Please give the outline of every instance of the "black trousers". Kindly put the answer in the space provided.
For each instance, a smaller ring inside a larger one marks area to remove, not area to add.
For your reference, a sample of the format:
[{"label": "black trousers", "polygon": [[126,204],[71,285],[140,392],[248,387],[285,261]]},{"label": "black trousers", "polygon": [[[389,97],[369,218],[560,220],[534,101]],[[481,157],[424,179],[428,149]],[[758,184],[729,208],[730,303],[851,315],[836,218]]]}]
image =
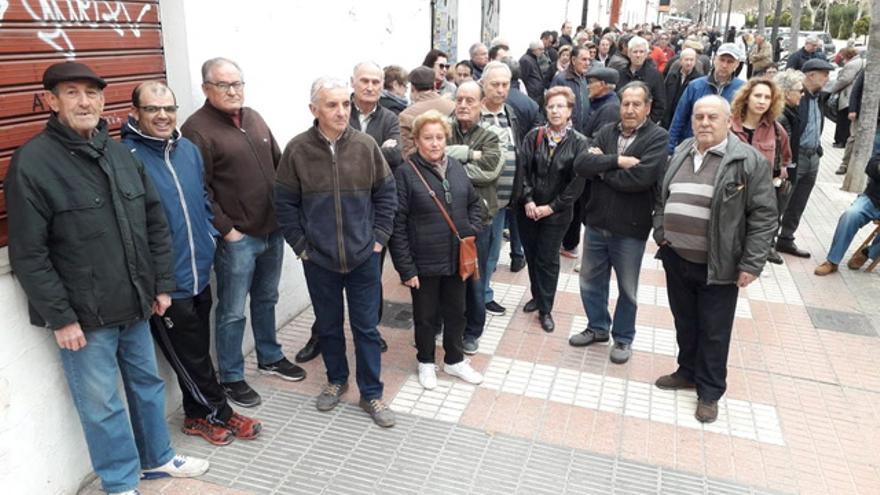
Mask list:
[{"label": "black trousers", "polygon": [[588,192],[586,188],[582,195],[575,201],[574,208],[574,214],[572,220],[569,224],[562,242],[562,248],[569,251],[574,251],[578,246],[582,237],[583,212],[587,199]]},{"label": "black trousers", "polygon": [[210,353],[210,313],[212,305],[212,298],[210,286],[192,298],[174,299],[172,304],[161,317],[154,314],[149,322],[153,336],[161,351],[175,371],[183,397],[183,407],[187,418],[204,418],[213,423],[224,423],[228,421],[233,412],[226,399],[225,394],[217,379]]},{"label": "black trousers", "polygon": [[698,397],[706,401],[719,400],[726,390],[727,363],[732,329],[737,301],[738,288],[735,284],[707,285],[707,265],[693,263],[682,258],[670,247],[661,247],[660,254],[666,274],[668,297],[676,328],[676,336],[679,349],[677,374],[696,383]]},{"label": "black trousers", "polygon": [[834,136],[834,144],[841,145],[845,145],[850,135],[850,126],[851,122],[848,117],[849,109],[848,107],[838,111],[838,116],[836,120],[836,124]]},{"label": "black trousers", "polygon": [[443,333],[444,363],[449,364],[456,364],[464,359],[462,345],[463,334],[466,322],[465,305],[466,283],[457,275],[449,276],[419,276],[420,289],[411,289],[417,358],[419,363],[435,363],[435,339],[440,330],[439,323],[443,322]]},{"label": "black trousers", "polygon": [[525,215],[525,211],[521,208],[517,212],[519,231],[527,263],[532,298],[534,299],[541,314],[547,314],[552,311],[558,280],[560,264],[559,253],[563,238],[569,226],[569,222],[557,223],[551,223],[544,219],[536,222],[530,219]]}]

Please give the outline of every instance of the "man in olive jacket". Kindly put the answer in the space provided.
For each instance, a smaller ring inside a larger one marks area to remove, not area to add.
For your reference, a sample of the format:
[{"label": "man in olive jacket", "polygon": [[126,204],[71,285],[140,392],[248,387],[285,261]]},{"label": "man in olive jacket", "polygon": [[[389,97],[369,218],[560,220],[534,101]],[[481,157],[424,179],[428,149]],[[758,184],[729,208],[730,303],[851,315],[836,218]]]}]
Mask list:
[{"label": "man in olive jacket", "polygon": [[695,416],[698,421],[709,423],[717,418],[719,400],[726,390],[727,359],[739,288],[745,288],[759,276],[764,266],[778,222],[776,202],[771,181],[771,168],[761,154],[729,132],[730,105],[722,96],[710,95],[696,100],[691,117],[694,136],[677,147],[664,176],[653,218],[654,236],[666,274],[669,303],[674,317],[679,351],[678,370],[655,381],[658,388],[670,390],[696,388],[698,400]]},{"label": "man in olive jacket", "polygon": [[[49,66],[42,79],[52,113],[44,130],[15,152],[4,186],[8,201],[10,262],[28,298],[31,323],[54,331],[67,381],[84,431],[93,467],[107,492],[135,491],[142,473],[145,477],[202,475],[208,468],[207,461],[174,455],[165,419],[165,388],[158,371],[148,320],[152,314],[163,315],[171,303],[169,294],[177,289],[172,269],[172,247],[169,229],[158,193],[146,175],[143,165],[127,148],[110,138],[106,121],[101,118],[106,82],[84,64],[64,62]],[[131,421],[117,389],[120,371],[132,416]]]}]

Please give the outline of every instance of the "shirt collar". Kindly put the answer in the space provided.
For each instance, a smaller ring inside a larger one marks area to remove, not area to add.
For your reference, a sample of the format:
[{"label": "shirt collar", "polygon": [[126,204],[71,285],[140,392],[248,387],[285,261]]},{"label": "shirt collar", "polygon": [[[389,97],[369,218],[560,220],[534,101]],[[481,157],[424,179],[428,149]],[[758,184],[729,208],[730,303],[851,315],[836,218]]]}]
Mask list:
[{"label": "shirt collar", "polygon": [[700,153],[697,146],[697,142],[694,141],[692,149],[693,153],[703,159],[707,154],[711,153],[715,154],[722,155],[728,143],[728,139],[726,136],[725,139],[720,143],[707,149],[705,153]]},{"label": "shirt collar", "polygon": [[642,128],[647,124],[649,118],[646,118],[640,125],[629,134],[626,134],[622,126],[622,122],[619,122],[617,125],[622,137],[629,138],[633,136]]}]

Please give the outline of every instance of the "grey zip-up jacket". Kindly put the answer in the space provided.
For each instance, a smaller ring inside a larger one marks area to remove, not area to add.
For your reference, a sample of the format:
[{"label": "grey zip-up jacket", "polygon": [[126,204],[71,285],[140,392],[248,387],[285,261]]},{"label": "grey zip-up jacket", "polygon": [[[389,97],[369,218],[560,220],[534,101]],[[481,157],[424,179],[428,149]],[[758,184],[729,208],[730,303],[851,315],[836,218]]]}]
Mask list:
[{"label": "grey zip-up jacket", "polygon": [[[771,169],[764,158],[752,147],[741,142],[733,133],[729,133],[723,159],[716,175],[709,222],[707,283],[715,285],[736,283],[740,271],[760,275],[770,249],[773,236],[778,227],[776,199],[771,180]],[[691,152],[695,138],[688,138],[677,147],[665,174],[653,217],[654,239],[659,245],[665,242],[663,224],[665,203],[669,196],[670,182]]]}]

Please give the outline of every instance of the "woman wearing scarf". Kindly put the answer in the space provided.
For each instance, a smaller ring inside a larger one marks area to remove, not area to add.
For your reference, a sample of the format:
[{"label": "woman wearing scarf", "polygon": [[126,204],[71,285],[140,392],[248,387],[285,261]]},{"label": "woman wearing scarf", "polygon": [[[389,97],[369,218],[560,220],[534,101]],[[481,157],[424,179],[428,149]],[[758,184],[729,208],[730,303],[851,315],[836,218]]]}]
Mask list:
[{"label": "woman wearing scarf", "polygon": [[548,124],[531,130],[522,141],[520,152],[517,156],[518,162],[513,204],[518,204],[517,219],[528,268],[532,298],[524,307],[525,312],[538,311],[541,328],[547,332],[553,332],[555,325],[551,314],[559,273],[559,252],[564,235],[574,215],[574,202],[582,194],[584,179],[576,177],[572,169],[575,157],[588,151],[587,139],[571,127],[571,117],[576,97],[569,87],[557,86],[549,89],[545,95],[545,108]]}]

